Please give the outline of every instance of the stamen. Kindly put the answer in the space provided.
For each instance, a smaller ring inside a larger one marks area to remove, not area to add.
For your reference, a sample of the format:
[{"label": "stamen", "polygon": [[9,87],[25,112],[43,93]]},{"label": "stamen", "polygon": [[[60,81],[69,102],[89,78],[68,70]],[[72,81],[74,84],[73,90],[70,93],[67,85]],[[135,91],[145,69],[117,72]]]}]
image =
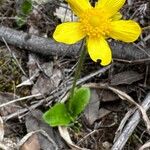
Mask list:
[{"label": "stamen", "polygon": [[109,25],[110,21],[109,18],[106,17],[102,11],[94,8],[89,10],[88,10],[84,12],[81,16],[79,21],[81,22],[81,30],[89,36],[91,37],[95,37],[97,38],[101,36],[107,36],[109,33]]}]

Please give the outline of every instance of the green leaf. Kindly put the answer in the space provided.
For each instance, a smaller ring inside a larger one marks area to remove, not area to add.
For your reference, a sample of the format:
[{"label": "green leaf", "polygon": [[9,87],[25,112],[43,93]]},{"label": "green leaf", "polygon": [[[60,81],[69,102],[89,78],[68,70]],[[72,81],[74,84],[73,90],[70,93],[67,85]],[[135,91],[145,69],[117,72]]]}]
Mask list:
[{"label": "green leaf", "polygon": [[85,108],[89,102],[90,98],[90,89],[85,87],[81,87],[81,88],[75,90],[75,92],[73,98],[69,100],[67,106],[71,105],[70,106],[69,111],[70,111],[72,118],[73,118],[75,119]]},{"label": "green leaf", "polygon": [[32,10],[32,0],[20,0],[19,6],[19,10],[18,8],[16,19],[17,17],[16,22],[19,27],[21,27],[26,24],[27,20],[27,18],[29,14]]},{"label": "green leaf", "polygon": [[17,25],[20,27],[23,27],[21,26],[25,25],[26,21],[26,17],[18,16],[16,20]]},{"label": "green leaf", "polygon": [[68,112],[64,103],[58,103],[55,105],[46,112],[44,113],[43,118],[45,121],[45,122],[49,124],[49,125],[54,127],[55,126],[63,126],[68,125],[71,121],[71,117]]},{"label": "green leaf", "polygon": [[32,0],[23,0],[22,4],[21,5],[21,13],[24,15],[28,15],[32,10]]}]

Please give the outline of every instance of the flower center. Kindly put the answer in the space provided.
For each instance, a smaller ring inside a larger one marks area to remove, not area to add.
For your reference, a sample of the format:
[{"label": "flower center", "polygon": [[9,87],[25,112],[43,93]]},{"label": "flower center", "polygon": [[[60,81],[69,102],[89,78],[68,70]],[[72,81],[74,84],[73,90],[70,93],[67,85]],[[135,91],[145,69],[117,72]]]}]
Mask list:
[{"label": "flower center", "polygon": [[100,10],[93,8],[91,9],[86,11],[80,16],[80,20],[79,20],[81,23],[81,30],[89,36],[91,37],[95,37],[106,36],[109,34],[109,30],[111,30],[109,28],[110,20],[104,12]]}]

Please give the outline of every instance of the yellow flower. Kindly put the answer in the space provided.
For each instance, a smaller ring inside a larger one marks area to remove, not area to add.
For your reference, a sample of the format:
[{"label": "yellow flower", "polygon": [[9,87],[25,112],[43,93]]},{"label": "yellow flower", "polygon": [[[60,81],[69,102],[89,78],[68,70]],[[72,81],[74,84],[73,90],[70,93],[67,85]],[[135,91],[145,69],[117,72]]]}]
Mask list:
[{"label": "yellow flower", "polygon": [[138,40],[137,39],[141,33],[141,29],[139,25],[134,21],[130,20],[120,20],[122,16],[119,12],[118,12],[125,2],[125,0],[100,0],[96,3],[95,7],[92,7],[89,2],[89,0],[67,0],[71,7],[74,12],[78,17],[79,18],[77,22],[69,22],[63,23],[57,26],[55,31],[53,35],[53,37],[56,41],[61,42],[67,44],[73,44],[79,41],[85,37],[86,37],[88,53],[93,61],[97,62],[97,60],[101,60],[101,65],[105,66],[109,64],[112,60],[112,54],[109,46],[106,40],[105,39],[109,37],[126,42],[132,42],[136,40]]}]

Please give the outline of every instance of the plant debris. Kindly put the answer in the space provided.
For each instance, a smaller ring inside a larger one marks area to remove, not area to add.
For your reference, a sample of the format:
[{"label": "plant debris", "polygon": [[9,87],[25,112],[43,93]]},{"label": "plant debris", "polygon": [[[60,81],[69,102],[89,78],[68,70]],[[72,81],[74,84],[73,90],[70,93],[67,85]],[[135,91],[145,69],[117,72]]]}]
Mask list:
[{"label": "plant debris", "polygon": [[[86,86],[90,87],[91,93],[90,101],[84,112],[79,115],[76,122],[66,127],[53,128],[46,124],[42,118],[43,113],[58,102],[64,102],[65,104],[71,88],[76,65],[78,59],[81,42],[73,45],[67,45],[54,41],[52,36],[56,26],[62,22],[73,21],[77,19],[65,1],[61,0],[33,0],[30,6],[31,0],[1,0],[0,3],[0,149],[5,150],[13,150],[17,149],[24,150],[37,150],[41,149],[46,150],[78,149],[103,150],[110,150],[137,149],[142,150],[150,147],[149,141],[150,135],[149,128],[150,104],[149,99],[150,79],[150,0],[127,0],[124,6],[120,11],[127,20],[131,19],[137,21],[142,28],[142,33],[138,40],[133,43],[123,43],[119,41],[108,39],[109,44],[112,50],[113,58],[112,64],[106,67],[99,66],[99,63],[92,62],[87,54],[81,74],[77,84],[79,87]],[[22,24],[18,24],[18,17],[24,19]],[[93,6],[96,0],[90,0]],[[22,6],[25,1],[29,4]]]}]

